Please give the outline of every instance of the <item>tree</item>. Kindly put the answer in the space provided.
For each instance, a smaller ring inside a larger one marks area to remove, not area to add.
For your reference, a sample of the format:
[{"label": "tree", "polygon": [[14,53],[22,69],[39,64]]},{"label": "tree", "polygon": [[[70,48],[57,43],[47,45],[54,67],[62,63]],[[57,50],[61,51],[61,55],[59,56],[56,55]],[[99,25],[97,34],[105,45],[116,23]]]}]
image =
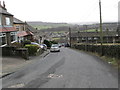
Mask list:
[{"label": "tree", "polygon": [[52,47],[51,46],[51,42],[47,40],[43,40],[45,41],[43,43],[47,45],[48,48]]},{"label": "tree", "polygon": [[50,41],[52,45],[53,44],[58,44],[58,42],[57,42],[53,40],[54,41]]}]

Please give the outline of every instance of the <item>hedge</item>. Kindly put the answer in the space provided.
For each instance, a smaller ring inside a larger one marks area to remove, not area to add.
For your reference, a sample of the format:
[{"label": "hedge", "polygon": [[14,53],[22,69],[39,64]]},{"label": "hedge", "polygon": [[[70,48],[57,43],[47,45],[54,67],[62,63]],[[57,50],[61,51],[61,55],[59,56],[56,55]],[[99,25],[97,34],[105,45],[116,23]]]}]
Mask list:
[{"label": "hedge", "polygon": [[[120,45],[103,45],[102,48],[102,55],[114,58],[120,59]],[[101,54],[101,46],[99,45],[75,45],[77,44],[73,45],[73,47],[80,50],[84,50],[85,52],[85,50],[90,52],[94,52],[100,54]]]},{"label": "hedge", "polygon": [[28,48],[28,51],[29,55],[36,55],[37,51],[41,48],[36,45],[28,44],[27,45],[26,44],[24,48]]}]

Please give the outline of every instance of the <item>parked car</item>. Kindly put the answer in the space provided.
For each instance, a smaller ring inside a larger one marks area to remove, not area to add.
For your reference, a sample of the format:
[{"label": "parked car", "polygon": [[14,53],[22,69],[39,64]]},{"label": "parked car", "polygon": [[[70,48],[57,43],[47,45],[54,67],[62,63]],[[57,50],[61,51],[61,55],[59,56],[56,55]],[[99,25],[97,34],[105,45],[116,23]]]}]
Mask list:
[{"label": "parked car", "polygon": [[65,47],[69,47],[71,46],[67,43],[66,42]]},{"label": "parked car", "polygon": [[42,44],[44,50],[47,50],[47,45],[46,44]]},{"label": "parked car", "polygon": [[58,43],[59,47],[60,47],[63,45],[59,44]]},{"label": "parked car", "polygon": [[57,52],[55,51],[60,52],[60,48],[58,44],[52,44],[51,48],[50,49],[51,52]]},{"label": "parked car", "polygon": [[47,45],[45,44],[39,44],[35,42],[31,42],[31,44],[38,45],[41,49],[46,50],[47,50]]},{"label": "parked car", "polygon": [[39,46],[41,48],[42,48],[41,45],[35,42],[31,42],[31,44]]}]

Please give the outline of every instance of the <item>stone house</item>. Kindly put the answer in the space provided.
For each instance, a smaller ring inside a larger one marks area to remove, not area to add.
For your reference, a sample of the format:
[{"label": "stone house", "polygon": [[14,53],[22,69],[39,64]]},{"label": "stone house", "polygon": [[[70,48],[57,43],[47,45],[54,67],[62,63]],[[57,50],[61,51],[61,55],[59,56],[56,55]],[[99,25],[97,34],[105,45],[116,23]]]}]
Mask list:
[{"label": "stone house", "polygon": [[17,31],[18,29],[17,35],[18,39],[17,37],[18,42],[24,41],[27,40],[33,41],[34,37],[34,35],[32,31],[31,32],[31,28],[29,28],[29,25],[27,23],[20,20],[14,17],[13,22],[14,26],[16,29]]},{"label": "stone house", "polygon": [[8,10],[6,8],[5,5],[4,1],[2,6],[0,1],[0,47],[9,46],[11,46],[11,43],[13,43],[17,41],[17,30],[14,28],[13,23],[13,15],[6,11]]},{"label": "stone house", "polygon": [[[71,33],[71,42],[74,43],[100,43],[101,39],[100,41],[100,32],[78,32],[74,33]],[[103,31],[103,43],[119,43],[120,41],[118,34],[116,31],[108,31],[110,32]]]}]

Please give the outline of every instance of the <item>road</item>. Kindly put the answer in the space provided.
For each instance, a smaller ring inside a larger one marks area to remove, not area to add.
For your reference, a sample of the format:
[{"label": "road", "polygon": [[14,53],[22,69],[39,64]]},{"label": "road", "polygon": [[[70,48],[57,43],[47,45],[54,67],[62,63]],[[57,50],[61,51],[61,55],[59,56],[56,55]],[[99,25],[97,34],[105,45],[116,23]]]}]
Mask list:
[{"label": "road", "polygon": [[39,57],[32,63],[24,67],[18,71],[4,78],[3,79],[3,88],[117,88],[118,86],[118,77],[117,70],[113,70],[115,69],[109,65],[98,58],[98,57],[87,54],[83,52],[74,50],[67,48],[61,48],[61,52],[59,52],[51,53],[44,58],[42,58],[40,59]]}]

